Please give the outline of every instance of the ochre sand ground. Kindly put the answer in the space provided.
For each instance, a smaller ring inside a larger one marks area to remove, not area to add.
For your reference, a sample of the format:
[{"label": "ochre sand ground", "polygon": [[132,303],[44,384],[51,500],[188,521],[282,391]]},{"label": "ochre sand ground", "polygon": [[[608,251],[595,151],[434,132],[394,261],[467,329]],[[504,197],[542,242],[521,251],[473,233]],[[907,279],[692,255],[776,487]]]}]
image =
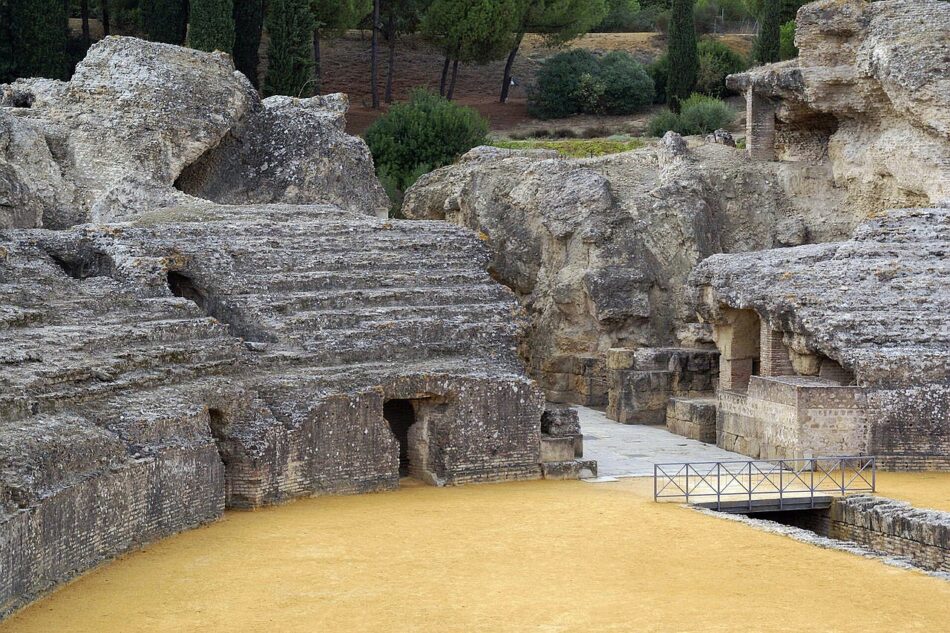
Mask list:
[{"label": "ochre sand ground", "polygon": [[[216,524],[173,537],[97,569],[0,625],[0,632],[312,632],[392,632],[623,631],[950,631],[950,582],[839,551],[827,550],[670,504],[653,504],[651,479],[626,479],[615,483],[531,482],[444,488],[409,486],[392,493],[311,499],[254,512],[232,512]],[[887,475],[880,475],[880,493],[950,510],[950,474]]]}]

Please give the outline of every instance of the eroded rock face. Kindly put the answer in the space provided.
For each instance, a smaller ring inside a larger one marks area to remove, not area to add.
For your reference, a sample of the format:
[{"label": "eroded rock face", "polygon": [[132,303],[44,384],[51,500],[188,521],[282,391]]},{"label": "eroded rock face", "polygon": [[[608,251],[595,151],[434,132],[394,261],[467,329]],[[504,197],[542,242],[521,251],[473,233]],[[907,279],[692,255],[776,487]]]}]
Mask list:
[{"label": "eroded rock face", "polygon": [[893,0],[869,3],[856,0],[824,0],[803,6],[797,16],[796,42],[800,50],[799,59],[760,67],[729,78],[730,86],[747,92],[749,147],[762,158],[829,162],[837,184],[848,189],[848,204],[869,214],[892,208],[932,204],[950,196],[950,19],[950,5],[936,0]]},{"label": "eroded rock face", "polygon": [[[229,56],[123,37],[108,37],[93,46],[68,83],[39,79],[20,80],[0,89],[0,138],[7,147],[0,170],[7,185],[1,192],[20,201],[17,218],[0,206],[0,226],[62,228],[89,221],[114,221],[153,209],[188,203],[188,198],[173,186],[184,170],[199,162],[213,177],[224,178],[209,168],[208,157],[226,138],[228,159],[243,160],[240,170],[230,163],[224,165],[231,180],[218,186],[210,200],[224,202],[332,203],[373,215],[385,207],[384,192],[375,177],[365,144],[343,132],[341,122],[346,103],[337,98],[300,101],[283,98],[262,103],[248,80],[235,70]],[[25,170],[38,170],[43,178],[15,176]]]},{"label": "eroded rock face", "polygon": [[264,100],[254,115],[232,130],[225,140],[188,168],[178,179],[177,186],[187,193],[223,204],[254,204],[278,202],[297,204],[311,203],[316,197],[320,201],[384,217],[388,214],[389,202],[384,190],[375,178],[372,157],[366,144],[360,139],[345,133],[345,117],[348,101],[345,95],[338,94],[306,99],[276,96]]},{"label": "eroded rock face", "polygon": [[666,144],[602,158],[577,160],[558,158],[556,154],[476,148],[455,164],[422,177],[406,194],[403,212],[407,218],[445,219],[477,230],[493,249],[490,274],[516,291],[531,316],[531,326],[522,351],[552,400],[606,404],[605,352],[612,347],[634,346],[709,345],[709,332],[696,322],[695,311],[682,292],[688,274],[697,263],[712,253],[743,251],[845,237],[859,219],[841,204],[841,192],[833,187],[829,171],[817,165],[754,162],[734,148],[712,143],[689,149],[679,136]]}]

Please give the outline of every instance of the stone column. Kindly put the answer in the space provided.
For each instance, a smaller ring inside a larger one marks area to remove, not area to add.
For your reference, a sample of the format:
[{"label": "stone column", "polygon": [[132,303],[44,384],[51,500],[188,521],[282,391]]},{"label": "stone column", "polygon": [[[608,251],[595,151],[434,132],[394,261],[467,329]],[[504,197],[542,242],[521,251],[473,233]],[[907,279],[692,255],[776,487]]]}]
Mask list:
[{"label": "stone column", "polygon": [[788,351],[783,341],[783,332],[774,329],[763,319],[761,323],[760,346],[760,375],[765,376],[787,376],[796,374],[791,362]]},{"label": "stone column", "polygon": [[771,161],[776,159],[775,142],[775,105],[768,99],[755,93],[751,86],[746,92],[747,109],[746,142],[747,151],[750,157],[757,160]]}]

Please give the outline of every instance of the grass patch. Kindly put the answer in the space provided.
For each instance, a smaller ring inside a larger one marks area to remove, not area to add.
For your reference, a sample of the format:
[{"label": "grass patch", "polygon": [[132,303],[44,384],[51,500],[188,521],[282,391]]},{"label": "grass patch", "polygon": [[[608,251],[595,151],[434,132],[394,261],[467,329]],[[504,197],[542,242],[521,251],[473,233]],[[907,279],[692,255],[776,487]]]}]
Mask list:
[{"label": "grass patch", "polygon": [[492,145],[496,147],[515,150],[538,149],[549,149],[557,151],[562,156],[572,158],[581,158],[594,157],[624,152],[640,148],[645,144],[641,139],[634,138],[618,139],[600,139],[583,139],[539,140],[535,139],[523,140],[493,140]]}]

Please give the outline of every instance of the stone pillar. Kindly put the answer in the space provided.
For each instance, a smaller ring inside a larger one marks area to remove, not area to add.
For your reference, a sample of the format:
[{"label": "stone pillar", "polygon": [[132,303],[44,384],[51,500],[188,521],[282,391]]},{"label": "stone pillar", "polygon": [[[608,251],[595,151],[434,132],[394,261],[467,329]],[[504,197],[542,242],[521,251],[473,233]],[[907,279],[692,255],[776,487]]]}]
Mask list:
[{"label": "stone pillar", "polygon": [[775,106],[769,99],[756,94],[751,86],[746,92],[747,109],[746,144],[747,151],[750,157],[757,160],[771,161],[776,159],[775,142]]},{"label": "stone pillar", "polygon": [[791,362],[788,351],[783,341],[783,332],[774,329],[763,319],[761,323],[760,346],[760,375],[773,377],[795,375],[795,371]]}]

